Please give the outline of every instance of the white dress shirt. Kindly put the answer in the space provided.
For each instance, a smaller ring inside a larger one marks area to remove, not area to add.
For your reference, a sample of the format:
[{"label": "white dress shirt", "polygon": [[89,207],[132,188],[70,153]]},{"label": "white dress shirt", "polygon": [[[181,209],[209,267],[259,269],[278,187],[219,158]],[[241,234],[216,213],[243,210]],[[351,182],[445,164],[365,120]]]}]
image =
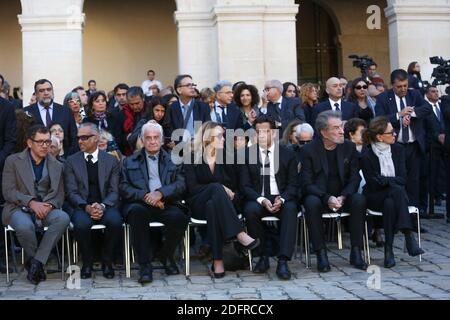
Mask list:
[{"label": "white dress shirt", "polygon": [[[222,111],[222,107],[216,100],[214,109],[213,109],[210,114],[212,122],[222,123],[223,117],[223,113],[224,111],[226,116],[227,114],[227,109],[225,106],[223,110]],[[217,115],[219,115],[220,118],[218,119]]]},{"label": "white dress shirt", "polygon": [[[44,126],[48,126],[46,119],[47,109],[45,107],[38,103],[38,106],[41,118],[44,125]],[[53,102],[49,107],[50,118],[53,119]]]},{"label": "white dress shirt", "polygon": [[[275,173],[275,169],[274,152],[275,148],[273,143],[272,146],[268,149],[269,153],[270,171],[270,192],[272,196],[276,196],[280,195],[280,194],[276,180]],[[264,164],[266,160],[266,156],[265,152],[266,151],[261,148],[259,148],[260,153],[260,157],[262,165]],[[264,200],[269,200],[265,197],[260,196],[262,197],[257,198],[257,202],[261,205]],[[280,200],[284,203],[284,198]],[[260,193],[262,194],[263,189]]]},{"label": "white dress shirt", "polygon": [[156,80],[151,81],[149,80],[145,80],[142,84],[141,86],[145,95],[148,96],[152,96],[153,94],[152,90],[148,89],[151,87],[149,86],[157,85],[160,91],[164,88],[162,88],[162,84],[160,81]]},{"label": "white dress shirt", "polygon": [[[410,126],[408,126],[409,134],[409,139],[408,143],[412,143],[412,142],[416,141],[415,137],[412,131]],[[402,123],[400,123],[400,130],[397,139],[398,142],[403,143],[402,138],[403,128],[404,130]],[[395,97],[397,107],[397,111],[400,112],[401,111],[400,98],[396,94]],[[407,105],[406,97],[402,97],[403,101],[405,107],[409,105]],[[411,115],[411,117],[416,117],[416,115],[414,111]],[[398,114],[397,115],[397,119],[400,120],[400,118]]]},{"label": "white dress shirt", "polygon": [[87,162],[88,160],[88,156],[91,155],[93,156],[92,161],[95,165],[96,162],[97,164],[98,158],[99,149],[97,147],[96,151],[91,154],[89,153],[84,152],[84,157]]},{"label": "white dress shirt", "polygon": [[333,101],[333,100],[329,98],[330,106],[331,104],[332,111],[336,111],[336,107],[335,104],[337,103],[339,106],[340,111],[342,111],[342,107],[341,102],[342,104],[342,99],[340,99],[337,101]]}]

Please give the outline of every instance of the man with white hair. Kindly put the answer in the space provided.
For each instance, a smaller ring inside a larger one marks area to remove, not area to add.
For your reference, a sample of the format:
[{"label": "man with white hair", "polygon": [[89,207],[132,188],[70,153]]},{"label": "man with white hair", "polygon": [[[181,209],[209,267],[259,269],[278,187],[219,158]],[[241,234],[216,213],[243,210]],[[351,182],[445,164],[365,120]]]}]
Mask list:
[{"label": "man with white hair", "polygon": [[174,251],[184,235],[189,219],[181,209],[181,201],[186,189],[185,179],[180,166],[175,165],[172,161],[170,155],[161,147],[164,139],[162,127],[156,123],[149,122],[142,127],[141,138],[143,147],[141,151],[125,159],[122,167],[120,187],[120,191],[124,204],[123,213],[131,228],[132,242],[140,267],[140,277],[138,281],[143,284],[153,281],[151,264],[153,253],[150,238],[152,230],[149,226],[149,222],[159,222],[165,225],[165,242],[158,256],[164,266],[167,275],[175,275],[180,273],[173,259]]},{"label": "man with white hair", "polygon": [[280,136],[282,136],[282,132],[292,120],[297,119],[304,121],[306,120],[303,108],[301,106],[301,102],[299,98],[287,98],[282,96],[283,90],[283,84],[278,80],[271,80],[266,82],[264,90],[267,96],[268,101],[267,110],[267,114],[271,116],[276,122],[277,129],[281,129]]},{"label": "man with white hair", "polygon": [[336,77],[332,77],[326,81],[326,91],[329,97],[326,101],[320,103],[313,109],[312,120],[312,124],[314,124],[318,114],[322,113],[321,112],[329,110],[341,112],[343,121],[359,117],[359,107],[353,103],[349,102],[343,100],[344,90],[345,88],[342,87],[340,79]]},{"label": "man with white hair", "polygon": [[232,83],[228,81],[222,80],[217,83],[214,87],[214,90],[216,94],[216,99],[214,107],[211,113],[211,120],[216,122],[222,124],[225,129],[231,129],[236,130],[243,127],[243,114],[239,109],[233,102],[233,96]]}]

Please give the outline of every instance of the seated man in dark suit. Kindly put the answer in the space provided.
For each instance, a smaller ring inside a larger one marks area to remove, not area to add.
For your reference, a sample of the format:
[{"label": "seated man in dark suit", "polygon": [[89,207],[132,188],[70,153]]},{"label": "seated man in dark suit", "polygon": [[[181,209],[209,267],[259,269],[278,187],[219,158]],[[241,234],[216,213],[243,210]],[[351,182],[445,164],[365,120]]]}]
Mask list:
[{"label": "seated man in dark suit", "polygon": [[175,78],[174,86],[176,93],[179,97],[178,101],[173,103],[170,109],[170,113],[171,127],[172,131],[179,129],[185,129],[185,134],[182,139],[178,139],[173,142],[178,143],[182,141],[186,141],[194,138],[196,128],[200,128],[203,123],[211,120],[210,115],[210,110],[209,106],[195,99],[197,94],[195,90],[196,86],[193,82],[191,75],[180,75]]},{"label": "seated man in dark suit", "polygon": [[301,106],[301,102],[299,98],[287,98],[282,96],[283,90],[283,84],[278,80],[272,80],[266,82],[264,90],[267,96],[268,101],[267,110],[267,115],[271,116],[275,120],[276,128],[280,130],[280,137],[282,136],[283,132],[291,121],[297,119],[304,121],[306,120],[304,111]]},{"label": "seated man in dark suit", "polygon": [[261,239],[261,244],[256,251],[260,258],[253,271],[257,273],[265,273],[269,268],[269,259],[265,244],[265,237],[262,218],[268,216],[274,216],[280,219],[280,249],[278,253],[278,264],[276,272],[278,277],[283,280],[288,280],[292,277],[287,263],[291,258],[294,251],[298,209],[296,202],[298,185],[297,180],[297,163],[294,153],[286,147],[279,144],[275,134],[275,122],[270,116],[260,115],[256,121],[256,129],[258,142],[246,151],[246,164],[241,166],[241,187],[245,200],[244,212],[250,237]]},{"label": "seated man in dark suit", "polygon": [[243,115],[239,108],[233,103],[232,104],[233,98],[232,83],[228,81],[220,81],[215,85],[214,90],[216,93],[216,99],[214,107],[211,112],[210,116],[212,121],[219,123],[226,129],[236,130],[244,127],[243,122]]},{"label": "seated man in dark suit", "polygon": [[[44,267],[54,246],[65,232],[70,222],[68,214],[61,210],[64,200],[63,165],[48,153],[51,144],[50,133],[48,129],[40,124],[30,127],[27,133],[27,148],[22,152],[7,157],[3,173],[2,187],[5,203],[2,215],[3,225],[10,225],[15,231],[18,239],[28,258],[25,267],[28,272],[27,279],[34,285],[46,280],[46,275]],[[43,227],[48,227],[39,245],[36,233],[37,229],[43,232]]]},{"label": "seated man in dark suit", "polygon": [[77,146],[77,142],[76,138],[77,134],[77,128],[75,120],[70,109],[54,102],[54,95],[52,83],[49,80],[43,79],[37,81],[34,87],[37,101],[38,102],[23,109],[27,111],[35,117],[36,123],[41,124],[49,128],[51,127],[52,123],[56,123],[60,124],[64,131],[64,150],[66,155],[72,150],[76,150]]},{"label": "seated man in dark suit", "polygon": [[159,124],[149,122],[142,127],[141,138],[144,147],[141,151],[125,159],[122,167],[120,187],[120,193],[125,204],[124,209],[124,214],[131,228],[132,241],[140,267],[140,274],[139,283],[153,282],[151,261],[153,254],[150,241],[151,230],[149,226],[149,222],[159,222],[165,225],[165,242],[158,257],[165,266],[166,275],[173,275],[180,273],[173,259],[175,249],[182,239],[189,220],[180,207],[180,202],[186,189],[185,179],[180,167],[173,163],[169,154],[161,148],[163,141],[163,129]]},{"label": "seated man in dark suit", "polygon": [[78,133],[79,145],[81,151],[73,155],[66,160],[64,174],[67,197],[71,206],[75,237],[80,246],[83,263],[81,274],[82,279],[92,278],[92,267],[94,262],[93,243],[91,233],[91,227],[96,224],[102,224],[106,226],[102,250],[102,269],[104,277],[110,279],[114,278],[114,270],[112,266],[113,256],[115,250],[119,244],[123,222],[122,217],[118,209],[119,199],[119,182],[120,170],[118,160],[113,156],[97,148],[100,136],[97,126],[91,123],[85,123],[80,126]]},{"label": "seated man in dark suit", "polygon": [[[445,129],[444,143],[444,147],[446,151],[445,161],[445,165],[447,176],[450,175],[450,96],[445,96],[447,97],[442,98],[441,108],[443,113]],[[450,184],[447,178],[446,191],[446,211],[447,223],[450,223]]]},{"label": "seated man in dark suit", "polygon": [[346,121],[350,119],[359,117],[359,107],[355,104],[347,101],[343,101],[344,89],[346,89],[341,86],[340,79],[333,77],[328,79],[326,83],[326,91],[329,97],[327,100],[320,103],[313,108],[313,112],[312,116],[311,123],[314,124],[317,117],[321,112],[329,110],[341,112],[342,116],[342,120]]},{"label": "seated man in dark suit", "polygon": [[420,198],[419,193],[420,161],[421,155],[426,151],[426,133],[423,126],[423,120],[432,113],[431,107],[424,100],[420,93],[415,90],[408,90],[408,73],[404,70],[399,69],[393,71],[391,74],[392,89],[384,92],[378,96],[375,109],[377,116],[387,116],[397,133],[397,142],[404,146],[405,150],[407,173],[407,183],[406,188],[408,195],[410,206],[419,206]]},{"label": "seated man in dark suit", "polygon": [[344,132],[340,112],[332,111],[326,111],[319,114],[316,121],[316,132],[320,136],[303,148],[303,160],[301,172],[302,190],[304,197],[305,214],[314,250],[317,255],[318,272],[326,272],[330,270],[324,238],[322,214],[328,212],[345,212],[350,213],[349,222],[349,227],[351,238],[351,246],[350,263],[359,269],[365,270],[367,266],[362,257],[361,250],[363,243],[363,230],[366,211],[366,202],[364,196],[357,193],[361,179],[359,172],[359,159],[355,146],[352,142],[344,140]]}]

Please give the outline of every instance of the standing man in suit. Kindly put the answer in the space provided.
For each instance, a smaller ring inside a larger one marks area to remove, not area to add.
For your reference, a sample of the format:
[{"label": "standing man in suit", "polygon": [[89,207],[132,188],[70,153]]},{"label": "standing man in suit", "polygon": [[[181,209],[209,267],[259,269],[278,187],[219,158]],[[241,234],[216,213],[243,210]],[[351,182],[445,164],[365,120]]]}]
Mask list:
[{"label": "standing man in suit", "polygon": [[49,80],[41,79],[36,82],[34,87],[36,95],[37,103],[24,108],[24,111],[27,111],[33,115],[36,121],[36,123],[41,124],[50,129],[52,123],[57,123],[61,125],[64,131],[64,149],[66,153],[72,150],[77,148],[77,143],[76,139],[77,133],[77,128],[75,120],[70,109],[54,102],[54,96],[53,85]]},{"label": "standing man in suit", "polygon": [[197,94],[195,90],[197,85],[193,81],[192,76],[185,74],[177,76],[174,82],[174,87],[179,99],[178,101],[173,103],[170,109],[171,128],[174,130],[180,129],[184,129],[186,134],[182,137],[178,137],[174,142],[178,143],[184,140],[189,140],[193,139],[195,134],[196,123],[199,122],[198,128],[200,128],[203,123],[211,120],[209,106],[195,99]]},{"label": "standing man in suit", "polygon": [[98,149],[99,133],[97,126],[91,123],[85,123],[80,126],[78,133],[79,146],[81,151],[73,155],[66,160],[64,174],[67,197],[73,211],[71,217],[74,227],[75,238],[80,245],[80,249],[83,260],[83,266],[81,272],[81,279],[91,278],[94,260],[93,245],[91,234],[91,227],[96,224],[106,225],[105,235],[102,248],[102,266],[103,276],[108,279],[114,278],[114,270],[112,266],[114,251],[119,244],[123,220],[118,208],[119,202],[119,182],[120,170],[118,160],[113,156]]},{"label": "standing man in suit", "polygon": [[[0,97],[0,182],[2,178],[2,174],[6,158],[13,153],[15,148],[16,142],[16,123],[15,108],[9,101],[4,99]],[[6,272],[6,267],[3,262],[4,254],[2,254],[0,259],[0,272]],[[0,244],[0,254],[4,252],[4,237],[1,237]],[[1,184],[0,186],[0,205],[4,204],[3,196],[1,190]],[[1,83],[1,77],[0,80]],[[0,210],[1,213],[1,207]]]},{"label": "standing man in suit", "polygon": [[266,93],[268,101],[267,109],[267,113],[271,118],[275,120],[276,128],[280,130],[280,138],[283,132],[292,120],[297,119],[304,121],[306,120],[305,114],[303,109],[301,106],[301,102],[299,98],[287,98],[282,96],[283,90],[283,84],[278,80],[266,81],[264,91]]},{"label": "standing man in suit", "polygon": [[351,142],[344,139],[343,125],[340,112],[332,111],[326,111],[319,114],[316,121],[316,131],[320,136],[303,147],[303,166],[301,170],[302,191],[305,196],[304,200],[305,214],[314,250],[317,256],[317,266],[319,272],[326,272],[330,271],[324,237],[322,214],[326,212],[349,212],[349,227],[351,242],[350,264],[361,270],[367,269],[367,265],[362,258],[361,251],[363,244],[363,231],[366,212],[366,201],[364,196],[358,193],[361,178],[359,174],[359,159],[355,145]]},{"label": "standing man in suit", "polygon": [[[450,96],[444,96],[441,101],[441,109],[443,114],[444,120],[445,130],[444,143],[444,147],[446,152],[445,161],[445,165],[447,176],[448,177],[450,170]],[[446,192],[446,211],[447,223],[450,223],[450,184],[447,177]]]},{"label": "standing man in suit", "polygon": [[210,116],[211,120],[222,125],[225,129],[229,129],[236,130],[242,128],[243,130],[243,115],[239,108],[233,103],[232,104],[233,98],[232,83],[228,81],[220,81],[215,85],[214,90],[216,93],[216,99],[214,107],[211,112]]},{"label": "standing man in suit", "polygon": [[292,277],[287,262],[291,259],[295,244],[297,209],[296,199],[297,195],[297,163],[294,153],[286,147],[279,144],[275,136],[276,129],[275,122],[270,116],[261,115],[256,119],[257,143],[246,151],[246,165],[241,167],[241,186],[245,199],[245,207],[244,212],[250,237],[261,239],[261,244],[257,250],[260,257],[253,271],[257,273],[264,273],[270,268],[268,254],[265,244],[264,226],[261,218],[268,216],[274,216],[280,219],[280,249],[278,253],[278,263],[276,273],[281,280],[288,280]]},{"label": "standing man in suit", "polygon": [[409,205],[418,207],[420,202],[420,188],[419,184],[421,155],[426,152],[426,134],[423,124],[423,120],[430,115],[432,111],[430,106],[426,103],[420,93],[415,90],[408,90],[408,75],[405,70],[400,69],[392,71],[391,75],[392,89],[384,92],[378,96],[375,109],[376,116],[387,116],[396,131],[397,137],[397,141],[404,146],[408,179],[406,187],[409,200]]},{"label": "standing man in suit", "polygon": [[180,208],[180,202],[186,189],[185,179],[180,166],[175,165],[172,161],[170,155],[161,147],[163,143],[163,130],[160,124],[149,122],[142,127],[141,138],[144,148],[139,152],[125,159],[122,168],[120,186],[120,193],[125,204],[123,212],[131,228],[132,241],[134,249],[137,254],[140,271],[139,283],[148,283],[153,281],[151,263],[153,254],[150,239],[152,230],[149,226],[149,222],[159,222],[165,224],[165,242],[159,254],[159,258],[165,267],[166,275],[177,275],[179,271],[173,259],[175,249],[182,239],[188,223],[188,218]]},{"label": "standing man in suit", "polygon": [[[20,153],[9,156],[6,161],[3,173],[2,189],[5,202],[2,217],[3,224],[11,226],[15,231],[18,239],[28,258],[25,267],[28,271],[27,280],[36,285],[41,281],[46,280],[46,275],[43,267],[47,262],[52,249],[64,233],[69,224],[70,220],[66,212],[61,210],[64,200],[63,168],[62,164],[49,154],[49,148],[52,142],[48,128],[41,125],[34,125],[27,131],[27,149]],[[48,227],[39,245],[36,235],[36,228]]]},{"label": "standing man in suit", "polygon": [[353,103],[349,102],[343,100],[343,98],[345,87],[342,86],[339,78],[333,77],[328,79],[326,83],[326,91],[329,96],[327,100],[320,103],[313,108],[312,121],[313,126],[315,124],[315,120],[320,113],[324,111],[329,110],[341,112],[342,116],[342,120],[346,121],[350,119],[359,117],[359,107]]}]

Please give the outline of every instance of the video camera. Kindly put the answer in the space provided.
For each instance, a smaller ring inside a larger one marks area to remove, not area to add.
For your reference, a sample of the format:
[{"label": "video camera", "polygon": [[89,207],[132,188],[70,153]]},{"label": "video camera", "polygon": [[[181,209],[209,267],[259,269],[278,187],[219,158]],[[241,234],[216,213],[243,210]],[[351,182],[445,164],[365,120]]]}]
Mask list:
[{"label": "video camera", "polygon": [[374,60],[370,57],[366,55],[362,56],[354,55],[349,55],[348,58],[353,59],[353,67],[359,68],[361,70],[361,74],[364,79],[368,80],[368,70],[369,66],[373,64]]},{"label": "video camera", "polygon": [[[436,56],[434,57],[430,57],[430,63],[434,65],[439,65],[433,69],[432,78],[433,76],[434,80],[432,84],[434,86],[450,84],[450,60],[446,60],[441,57]],[[450,86],[448,86],[445,91],[447,95],[450,95]]]}]

